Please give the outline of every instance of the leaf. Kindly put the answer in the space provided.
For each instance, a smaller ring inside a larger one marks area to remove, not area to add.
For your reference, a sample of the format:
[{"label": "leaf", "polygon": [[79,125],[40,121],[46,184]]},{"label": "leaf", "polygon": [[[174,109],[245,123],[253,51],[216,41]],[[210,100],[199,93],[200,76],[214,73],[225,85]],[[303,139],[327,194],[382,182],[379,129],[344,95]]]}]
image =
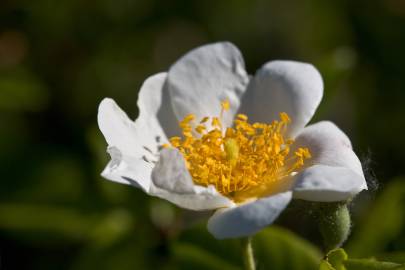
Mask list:
[{"label": "leaf", "polygon": [[317,269],[321,258],[321,252],[314,246],[310,243],[287,230],[281,228],[276,226],[270,226],[270,227],[260,232],[254,237],[253,242],[254,252],[258,267],[258,269],[284,269],[292,270],[297,269],[301,270],[310,269]]},{"label": "leaf", "polygon": [[59,155],[49,155],[42,160],[37,161],[33,168],[27,168],[25,174],[27,178],[24,184],[24,188],[16,189],[14,196],[22,198],[29,198],[33,201],[46,202],[50,204],[55,203],[75,202],[84,197],[83,190],[86,177],[82,169],[80,162],[75,157]]},{"label": "leaf", "polygon": [[48,95],[47,90],[43,84],[34,75],[22,70],[18,71],[16,70],[14,74],[5,76],[5,75],[0,76],[0,109],[10,111],[14,111],[18,112],[25,111],[39,111],[45,108],[48,102]]},{"label": "leaf", "polygon": [[[243,269],[242,247],[240,239],[222,240],[216,240],[208,233],[205,224],[186,231],[182,234],[176,243],[172,244],[172,252],[180,269]],[[253,250],[258,269],[298,270],[307,270],[318,269],[321,253],[317,248],[310,243],[287,230],[274,226],[270,226],[253,237]]]},{"label": "leaf", "polygon": [[179,266],[174,269],[180,268],[181,269],[197,269],[201,262],[203,267],[199,269],[218,269],[217,265],[226,269],[230,267],[241,267],[243,264],[243,260],[241,257],[242,252],[239,239],[216,240],[212,235],[210,235],[206,228],[206,224],[204,223],[193,227],[193,228],[183,231],[179,238],[171,245],[171,249],[175,262]]},{"label": "leaf", "polygon": [[390,262],[383,262],[377,261],[373,259],[349,259],[344,262],[345,267],[346,266],[347,270],[379,270],[398,269],[396,270],[404,269],[404,266],[402,265]]},{"label": "leaf", "polygon": [[71,265],[69,269],[74,270],[86,270],[90,269],[105,270],[114,270],[118,269],[121,270],[144,269],[155,269],[148,265],[149,261],[154,261],[147,256],[148,249],[136,242],[133,236],[130,236],[126,239],[122,239],[111,246],[94,247],[94,245],[86,246],[81,249],[77,257],[70,263]]},{"label": "leaf", "polygon": [[52,236],[58,239],[73,241],[89,241],[96,246],[104,246],[109,245],[130,232],[134,226],[134,221],[131,215],[125,210],[114,210],[107,212],[102,215],[87,215],[72,208],[40,205],[12,204],[0,204],[0,229],[12,232],[18,232],[18,237],[27,238],[28,234],[34,240],[42,242],[52,240]]},{"label": "leaf", "polygon": [[377,256],[376,257],[378,260],[387,261],[398,263],[405,263],[405,251],[398,251],[396,252],[384,253]]},{"label": "leaf", "polygon": [[145,228],[134,223],[134,219],[129,211],[122,209],[117,209],[110,212],[101,218],[97,222],[88,233],[88,238],[75,259],[71,263],[71,270],[85,270],[89,269],[106,270],[121,269],[119,270],[142,269],[156,269],[155,264],[164,265],[165,254],[162,254],[153,252],[156,247],[150,232],[157,232],[147,226]]},{"label": "leaf", "polygon": [[198,269],[205,270],[203,269],[222,270],[237,270],[241,268],[223,259],[219,256],[204,249],[194,245],[185,243],[177,243],[172,246],[172,252],[175,258],[179,268],[178,269]]},{"label": "leaf", "polygon": [[91,232],[88,233],[91,244],[97,248],[110,246],[117,242],[121,239],[129,236],[133,232],[134,222],[133,216],[127,211],[122,209],[122,210],[117,209],[105,214],[104,218],[99,218],[96,224],[92,227]]},{"label": "leaf", "polygon": [[321,262],[319,270],[379,270],[392,269],[405,270],[404,265],[399,264],[391,262],[387,262],[379,261],[373,258],[367,259],[349,259],[345,251],[341,248],[330,251],[327,255],[326,259]]},{"label": "leaf", "polygon": [[[75,240],[82,239],[91,228],[92,224],[94,224],[96,220],[91,216],[82,215],[73,209],[62,207],[39,205],[17,204],[0,204],[0,228],[11,231],[25,232],[46,233],[51,235],[56,234]],[[45,240],[38,235],[39,239]]]},{"label": "leaf", "polygon": [[373,206],[368,212],[368,216],[361,223],[357,224],[355,233],[346,247],[346,249],[351,256],[358,257],[365,257],[382,252],[390,241],[394,240],[401,232],[404,224],[404,217],[402,203],[405,197],[405,182],[401,179],[397,179],[389,184],[378,197]]}]

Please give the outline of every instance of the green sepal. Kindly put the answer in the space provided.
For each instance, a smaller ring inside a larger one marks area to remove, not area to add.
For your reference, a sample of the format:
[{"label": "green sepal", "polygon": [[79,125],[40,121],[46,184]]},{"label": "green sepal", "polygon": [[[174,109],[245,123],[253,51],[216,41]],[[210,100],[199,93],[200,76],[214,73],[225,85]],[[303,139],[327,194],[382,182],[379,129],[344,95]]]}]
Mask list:
[{"label": "green sepal", "polygon": [[325,259],[321,261],[320,268],[318,269],[323,270],[347,270],[344,265],[344,261],[348,260],[348,256],[342,247],[337,249],[332,250],[327,254]]}]

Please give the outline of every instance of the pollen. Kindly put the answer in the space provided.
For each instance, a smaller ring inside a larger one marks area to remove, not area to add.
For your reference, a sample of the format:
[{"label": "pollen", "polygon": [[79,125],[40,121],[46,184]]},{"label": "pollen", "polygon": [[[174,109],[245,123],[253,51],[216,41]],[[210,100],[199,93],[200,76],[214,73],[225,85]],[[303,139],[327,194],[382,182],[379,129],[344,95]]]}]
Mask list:
[{"label": "pollen", "polygon": [[221,102],[221,115],[217,117],[204,117],[198,122],[194,122],[196,117],[192,114],[185,117],[179,124],[183,137],[171,137],[170,146],[178,149],[184,157],[186,164],[195,184],[203,186],[214,186],[221,194],[238,202],[254,197],[260,196],[259,191],[277,184],[302,169],[307,159],[311,158],[310,149],[303,147],[297,148],[293,151],[289,151],[295,140],[285,137],[286,129],[291,120],[287,113],[281,112],[280,119],[269,124],[257,122],[250,124],[246,115],[242,114],[237,115],[233,126],[224,130],[221,122],[222,114],[229,109],[229,101]]},{"label": "pollen", "polygon": [[222,110],[227,111],[230,109],[230,104],[229,100],[226,100],[222,102],[221,103]]}]

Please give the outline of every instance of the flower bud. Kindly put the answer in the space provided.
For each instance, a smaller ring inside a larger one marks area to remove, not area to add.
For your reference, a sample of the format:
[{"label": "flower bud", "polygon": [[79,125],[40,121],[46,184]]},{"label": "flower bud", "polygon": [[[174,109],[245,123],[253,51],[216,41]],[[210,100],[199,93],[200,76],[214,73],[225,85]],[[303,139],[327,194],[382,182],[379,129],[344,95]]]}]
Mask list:
[{"label": "flower bud", "polygon": [[331,250],[339,247],[345,242],[348,237],[350,233],[351,221],[350,214],[346,202],[341,202],[337,203],[324,203],[320,206],[319,211],[319,229],[322,236],[323,240],[326,250]]}]

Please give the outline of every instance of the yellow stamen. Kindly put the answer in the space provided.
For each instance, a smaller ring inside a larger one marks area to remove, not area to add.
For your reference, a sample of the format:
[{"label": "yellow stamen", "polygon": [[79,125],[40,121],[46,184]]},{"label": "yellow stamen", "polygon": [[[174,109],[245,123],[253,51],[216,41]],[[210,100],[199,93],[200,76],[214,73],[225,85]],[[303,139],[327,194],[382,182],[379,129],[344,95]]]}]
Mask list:
[{"label": "yellow stamen", "polygon": [[[221,117],[204,117],[194,129],[190,123],[195,120],[195,115],[188,115],[179,123],[183,134],[183,139],[179,137],[172,137],[169,142],[182,153],[194,182],[199,185],[206,186],[212,185],[222,194],[238,202],[245,200],[251,197],[259,197],[262,190],[278,184],[293,173],[301,169],[304,165],[305,161],[311,157],[309,149],[304,147],[299,148],[294,151],[290,151],[290,147],[295,141],[291,139],[284,138],[285,129],[291,120],[287,113],[280,113],[280,121],[274,121],[270,124],[262,123],[247,123],[248,117],[243,114],[238,114],[233,128],[229,127],[223,133],[221,120],[222,112],[229,110],[229,102],[225,101],[221,103]],[[207,130],[206,123],[211,119],[212,130]]]},{"label": "yellow stamen", "polygon": [[226,100],[221,102],[221,106],[223,111],[228,111],[230,109],[230,105],[229,100]]},{"label": "yellow stamen", "polygon": [[249,118],[245,115],[243,114],[239,114],[238,113],[237,118],[242,121],[247,121],[248,119]]},{"label": "yellow stamen", "polygon": [[208,117],[204,117],[200,122],[200,124],[206,123],[210,118]]},{"label": "yellow stamen", "polygon": [[218,117],[214,117],[213,116],[211,125],[214,127],[216,127],[221,128],[222,126],[220,119]]},{"label": "yellow stamen", "polygon": [[202,124],[198,125],[195,129],[197,133],[202,134],[203,134],[203,133],[206,129],[207,128],[203,125]]},{"label": "yellow stamen", "polygon": [[283,122],[287,124],[288,124],[292,121],[291,120],[287,113],[283,112],[281,112],[280,115],[280,117],[282,121]]}]

